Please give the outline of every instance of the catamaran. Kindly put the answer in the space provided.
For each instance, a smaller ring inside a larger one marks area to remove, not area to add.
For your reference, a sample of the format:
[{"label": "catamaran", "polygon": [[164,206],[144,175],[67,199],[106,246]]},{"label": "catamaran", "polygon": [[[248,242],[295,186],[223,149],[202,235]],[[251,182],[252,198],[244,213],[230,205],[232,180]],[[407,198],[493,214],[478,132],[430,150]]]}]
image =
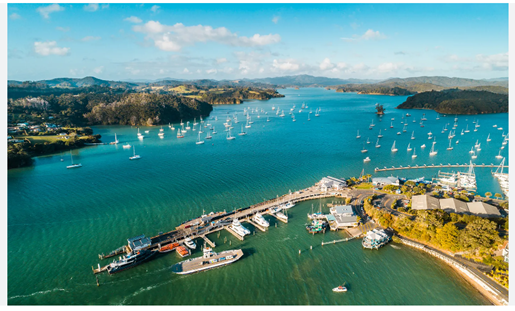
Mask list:
[{"label": "catamaran", "polygon": [[133,156],[128,159],[132,160],[136,160],[141,158],[140,155],[136,155],[135,152],[135,148],[133,145]]},{"label": "catamaran", "polygon": [[70,149],[71,162],[72,164],[68,166],[67,165],[67,169],[78,168],[82,167],[82,164],[80,163],[74,164],[73,161],[73,157]]},{"label": "catamaran", "polygon": [[398,150],[395,146],[395,141],[394,141],[392,146],[391,149],[392,152],[397,152]]}]

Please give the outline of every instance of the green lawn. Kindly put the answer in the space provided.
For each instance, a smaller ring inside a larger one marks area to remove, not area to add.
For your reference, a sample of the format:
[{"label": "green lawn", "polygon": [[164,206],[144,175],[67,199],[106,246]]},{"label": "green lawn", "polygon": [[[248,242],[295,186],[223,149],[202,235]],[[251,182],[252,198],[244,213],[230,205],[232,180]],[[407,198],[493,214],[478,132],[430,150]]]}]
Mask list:
[{"label": "green lawn", "polygon": [[357,189],[372,189],[373,187],[374,186],[370,183],[362,183],[354,187]]}]

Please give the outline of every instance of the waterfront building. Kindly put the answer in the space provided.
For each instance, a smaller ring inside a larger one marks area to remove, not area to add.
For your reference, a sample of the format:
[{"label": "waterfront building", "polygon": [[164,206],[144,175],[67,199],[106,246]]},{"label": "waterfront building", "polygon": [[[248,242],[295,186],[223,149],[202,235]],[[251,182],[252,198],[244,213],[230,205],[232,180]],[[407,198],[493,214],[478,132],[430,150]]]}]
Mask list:
[{"label": "waterfront building", "polygon": [[381,186],[392,185],[399,186],[399,179],[400,178],[391,176],[389,177],[378,177],[372,178],[372,184],[375,186]]},{"label": "waterfront building", "polygon": [[362,245],[364,248],[373,249],[377,249],[383,246],[388,243],[391,239],[391,237],[382,229],[372,229],[374,230],[368,232],[365,236],[362,241]]},{"label": "waterfront building", "polygon": [[345,180],[336,178],[329,176],[326,177],[322,178],[322,179],[319,183],[320,190],[324,192],[326,192],[330,190],[340,190],[348,186]]},{"label": "waterfront building", "polygon": [[353,209],[351,205],[344,205],[342,206],[334,206],[330,208],[330,215],[327,215],[327,219],[331,226],[331,229],[334,230],[347,227],[355,227],[358,225],[357,216]]},{"label": "waterfront building", "polygon": [[439,209],[440,207],[440,203],[438,199],[430,196],[428,195],[417,195],[412,197],[412,204],[411,208],[414,210],[424,210]]}]

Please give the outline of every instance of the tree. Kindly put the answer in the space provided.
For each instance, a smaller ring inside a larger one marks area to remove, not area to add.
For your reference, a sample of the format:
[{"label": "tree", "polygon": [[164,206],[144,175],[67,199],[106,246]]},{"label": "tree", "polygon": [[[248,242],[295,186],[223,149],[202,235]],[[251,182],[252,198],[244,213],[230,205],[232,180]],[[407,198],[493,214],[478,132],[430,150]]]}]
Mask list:
[{"label": "tree", "polygon": [[492,193],[490,192],[486,192],[485,195],[485,197],[490,198],[492,195]]},{"label": "tree", "polygon": [[499,200],[501,200],[503,198],[502,194],[498,193],[497,194],[496,192],[494,196]]},{"label": "tree", "polygon": [[436,238],[435,242],[440,245],[445,249],[449,250],[454,251],[458,250],[458,245],[457,240],[458,242],[459,231],[457,227],[452,223],[448,223],[441,228],[437,230]]},{"label": "tree", "polygon": [[406,186],[413,187],[415,186],[415,182],[411,181],[407,181],[404,183]]}]

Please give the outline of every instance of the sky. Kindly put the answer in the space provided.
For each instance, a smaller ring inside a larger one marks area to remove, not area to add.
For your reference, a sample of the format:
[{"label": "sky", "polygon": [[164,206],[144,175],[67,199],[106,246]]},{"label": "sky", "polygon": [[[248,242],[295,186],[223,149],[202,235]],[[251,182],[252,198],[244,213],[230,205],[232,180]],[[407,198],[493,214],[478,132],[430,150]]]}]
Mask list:
[{"label": "sky", "polygon": [[75,78],[90,76],[108,80],[155,80],[164,78],[187,79],[228,79],[259,78],[303,74],[348,79],[384,79],[392,77],[442,76],[482,79],[508,77],[508,4],[162,4],[47,4],[8,4],[8,80],[32,81],[62,77]]}]

